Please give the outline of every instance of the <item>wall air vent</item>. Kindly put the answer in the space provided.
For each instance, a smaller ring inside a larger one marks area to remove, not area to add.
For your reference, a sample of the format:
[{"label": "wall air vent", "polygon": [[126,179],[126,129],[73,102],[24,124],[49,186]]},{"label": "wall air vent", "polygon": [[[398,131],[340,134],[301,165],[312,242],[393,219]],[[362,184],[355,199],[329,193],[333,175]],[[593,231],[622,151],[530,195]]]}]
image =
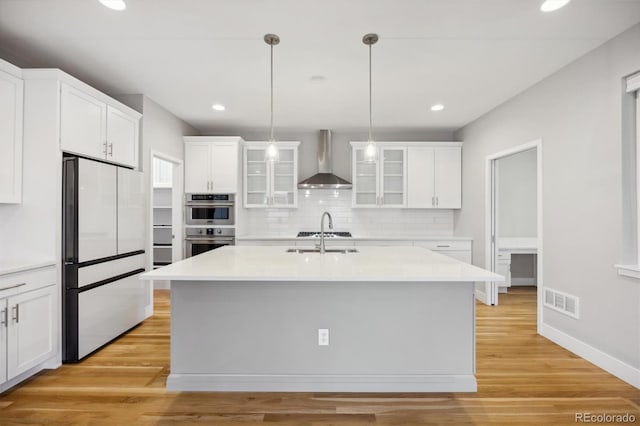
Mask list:
[{"label": "wall air vent", "polygon": [[544,288],[544,305],[549,308],[574,318],[579,319],[579,298],[559,291],[548,288]]}]

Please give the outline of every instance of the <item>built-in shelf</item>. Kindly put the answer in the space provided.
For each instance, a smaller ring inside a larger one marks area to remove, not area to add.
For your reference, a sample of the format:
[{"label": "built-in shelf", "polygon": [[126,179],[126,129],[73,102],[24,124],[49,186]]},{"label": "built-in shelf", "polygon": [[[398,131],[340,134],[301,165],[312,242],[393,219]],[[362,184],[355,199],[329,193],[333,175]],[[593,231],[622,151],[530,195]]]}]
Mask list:
[{"label": "built-in shelf", "polygon": [[173,253],[173,226],[172,228],[173,214],[172,198],[173,193],[172,188],[163,184],[159,185],[155,184],[153,192],[153,249],[152,251],[154,268],[171,264]]}]

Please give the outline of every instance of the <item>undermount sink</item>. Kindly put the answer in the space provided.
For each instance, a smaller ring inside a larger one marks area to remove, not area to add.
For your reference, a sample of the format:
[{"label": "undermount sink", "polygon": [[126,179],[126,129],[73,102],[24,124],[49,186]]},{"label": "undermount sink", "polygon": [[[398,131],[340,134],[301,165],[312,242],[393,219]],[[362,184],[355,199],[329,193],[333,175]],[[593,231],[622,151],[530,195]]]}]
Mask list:
[{"label": "undermount sink", "polygon": [[[320,253],[320,248],[306,249],[301,249],[291,248],[286,251],[288,253],[306,254],[304,253]],[[352,253],[356,253],[359,251],[356,249],[326,249],[324,253],[336,253],[343,254]]]}]

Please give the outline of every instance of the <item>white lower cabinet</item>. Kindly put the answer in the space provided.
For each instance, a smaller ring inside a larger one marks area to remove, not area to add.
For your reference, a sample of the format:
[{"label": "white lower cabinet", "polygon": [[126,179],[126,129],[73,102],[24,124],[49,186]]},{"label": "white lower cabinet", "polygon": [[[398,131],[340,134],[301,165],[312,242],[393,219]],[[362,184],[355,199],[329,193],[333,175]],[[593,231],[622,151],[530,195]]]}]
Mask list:
[{"label": "white lower cabinet", "polygon": [[56,321],[55,315],[56,285],[50,286],[9,297],[0,300],[0,309],[2,328],[0,332],[0,383],[9,380],[34,367],[55,355],[56,347],[55,325]]},{"label": "white lower cabinet", "polygon": [[438,253],[448,256],[467,263],[472,263],[472,240],[416,240],[413,245],[415,246],[427,248]]}]

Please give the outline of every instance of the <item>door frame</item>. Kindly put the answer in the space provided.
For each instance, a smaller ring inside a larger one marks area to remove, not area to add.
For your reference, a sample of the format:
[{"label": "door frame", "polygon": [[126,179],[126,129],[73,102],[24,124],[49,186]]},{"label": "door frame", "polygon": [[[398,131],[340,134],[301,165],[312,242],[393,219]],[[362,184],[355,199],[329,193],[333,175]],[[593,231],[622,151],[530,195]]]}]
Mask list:
[{"label": "door frame", "polygon": [[[172,229],[174,237],[172,247],[172,262],[178,261],[184,259],[183,228],[183,201],[184,175],[183,160],[155,150],[150,149],[148,180],[149,195],[148,198],[149,207],[148,212],[148,235],[147,248],[149,255],[147,258],[147,269],[151,271],[153,268],[153,210],[154,184],[153,169],[154,158],[158,158],[173,164],[172,177]],[[154,288],[161,288],[156,286],[154,282]],[[176,247],[179,249],[177,252]]]},{"label": "door frame", "polygon": [[[495,160],[536,148],[537,208],[537,325],[537,330],[540,334],[543,316],[543,246],[543,142],[541,138],[486,156],[485,173],[485,268],[494,272],[497,259],[495,245],[495,241],[492,239],[496,213],[495,204]],[[494,305],[498,305],[497,294],[497,287],[495,283],[487,282],[485,288],[491,288],[491,302],[495,298]]]}]

